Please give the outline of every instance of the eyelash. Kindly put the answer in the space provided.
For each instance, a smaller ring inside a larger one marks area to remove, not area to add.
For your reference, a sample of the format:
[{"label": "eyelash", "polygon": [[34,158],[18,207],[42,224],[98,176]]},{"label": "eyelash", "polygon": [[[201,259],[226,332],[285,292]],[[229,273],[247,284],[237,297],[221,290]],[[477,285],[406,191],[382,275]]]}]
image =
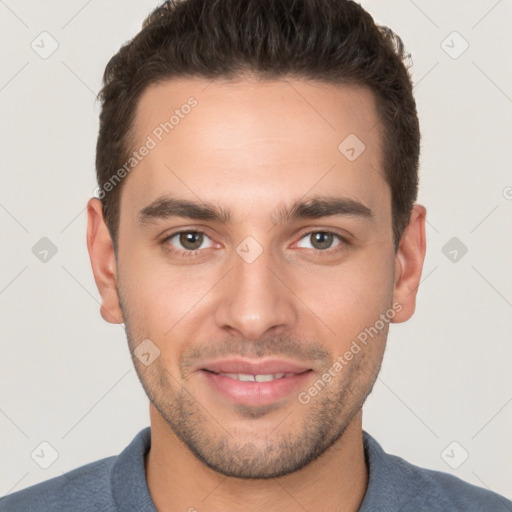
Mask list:
[{"label": "eyelash", "polygon": [[204,234],[205,236],[209,236],[205,232],[198,230],[187,229],[185,230],[180,230],[172,233],[164,238],[161,242],[167,252],[181,257],[185,257],[189,258],[194,257],[202,250],[198,249],[190,251],[177,249],[173,248],[170,244],[167,243],[169,240],[182,233],[195,233]]},{"label": "eyelash", "polygon": [[[189,251],[185,250],[175,249],[169,244],[167,242],[176,236],[183,233],[195,233],[202,234],[208,237],[208,236],[204,231],[189,229],[185,229],[174,232],[166,236],[161,242],[166,252],[171,253],[174,255],[182,257],[191,258],[196,257],[203,249],[198,249]],[[350,242],[344,237],[335,232],[327,230],[313,230],[303,234],[299,240],[316,233],[328,234],[332,235],[340,240],[340,244],[339,244],[333,248],[323,250],[313,249],[309,249],[315,256],[319,255],[320,256],[331,255],[334,253],[340,252],[346,249],[346,247],[350,245]]]}]

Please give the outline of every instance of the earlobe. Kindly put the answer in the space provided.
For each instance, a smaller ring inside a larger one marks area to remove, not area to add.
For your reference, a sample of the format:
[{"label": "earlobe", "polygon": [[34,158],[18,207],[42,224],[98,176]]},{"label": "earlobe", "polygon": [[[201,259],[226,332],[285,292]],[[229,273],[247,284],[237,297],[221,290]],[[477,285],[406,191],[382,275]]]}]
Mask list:
[{"label": "earlobe", "polygon": [[119,300],[117,280],[117,268],[112,240],[104,219],[101,201],[96,198],[92,198],[88,201],[87,208],[88,223],[87,228],[87,245],[95,281],[102,300],[100,311],[104,320],[110,323],[124,323]]},{"label": "earlobe", "polygon": [[392,321],[394,323],[399,323],[408,320],[413,314],[415,310],[416,296],[421,277],[426,249],[425,226],[426,210],[424,206],[415,204],[411,212],[409,223],[402,235],[398,249],[395,258],[395,278],[393,298],[393,303],[398,302],[403,308],[396,314]]}]

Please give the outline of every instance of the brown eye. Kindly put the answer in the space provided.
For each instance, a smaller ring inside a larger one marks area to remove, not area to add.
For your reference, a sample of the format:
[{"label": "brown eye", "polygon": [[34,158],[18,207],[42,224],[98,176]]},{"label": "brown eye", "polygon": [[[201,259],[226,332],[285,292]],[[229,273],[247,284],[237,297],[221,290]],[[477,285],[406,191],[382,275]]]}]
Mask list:
[{"label": "brown eye", "polygon": [[299,242],[299,247],[312,249],[318,251],[322,251],[326,252],[330,249],[333,249],[337,247],[341,249],[345,241],[340,235],[327,231],[313,231],[304,235]]},{"label": "brown eye", "polygon": [[316,232],[309,235],[310,237],[311,243],[314,248],[318,250],[324,250],[330,248],[333,242],[334,237],[332,233],[322,232]]},{"label": "brown eye", "polygon": [[184,256],[189,255],[199,254],[199,252],[216,246],[213,240],[204,233],[200,231],[188,230],[182,230],[166,237],[162,242],[166,248],[176,255]]},{"label": "brown eye", "polygon": [[179,234],[179,242],[184,249],[191,250],[196,250],[200,248],[203,242],[203,233],[190,231],[192,232],[183,232]]}]

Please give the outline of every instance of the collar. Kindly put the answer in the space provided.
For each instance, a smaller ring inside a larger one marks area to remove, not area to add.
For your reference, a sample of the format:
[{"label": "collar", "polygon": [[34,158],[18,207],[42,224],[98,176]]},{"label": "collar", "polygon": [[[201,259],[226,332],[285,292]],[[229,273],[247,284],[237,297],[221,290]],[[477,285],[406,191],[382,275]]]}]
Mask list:
[{"label": "collar", "polygon": [[392,465],[389,464],[389,455],[385,453],[379,443],[371,436],[367,432],[363,431],[363,441],[365,457],[369,475],[367,489],[362,503],[358,512],[395,512],[400,509],[399,499],[394,482],[395,472]]},{"label": "collar", "polygon": [[113,496],[119,510],[126,512],[157,512],[150,495],[146,479],[145,470],[145,455],[149,451],[151,442],[151,430],[149,426],[138,433],[131,443],[124,449],[118,457],[113,467],[111,477]]}]

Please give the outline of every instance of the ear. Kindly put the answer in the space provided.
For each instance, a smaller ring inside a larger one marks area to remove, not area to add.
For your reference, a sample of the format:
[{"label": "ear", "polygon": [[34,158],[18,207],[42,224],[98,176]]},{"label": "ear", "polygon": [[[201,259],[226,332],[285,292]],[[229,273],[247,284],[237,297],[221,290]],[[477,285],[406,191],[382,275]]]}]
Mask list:
[{"label": "ear", "polygon": [[422,205],[414,204],[408,225],[402,235],[395,258],[395,278],[393,298],[393,304],[399,303],[402,307],[391,321],[394,323],[398,323],[406,321],[412,316],[415,310],[417,292],[420,281],[426,249],[425,228],[426,209]]},{"label": "ear", "polygon": [[96,198],[91,198],[87,204],[87,214],[88,218],[87,233],[87,245],[95,281],[102,300],[100,312],[104,320],[110,323],[120,324],[124,322],[120,305],[118,293],[117,272],[117,268],[112,240],[104,219],[102,204],[100,200]]}]

